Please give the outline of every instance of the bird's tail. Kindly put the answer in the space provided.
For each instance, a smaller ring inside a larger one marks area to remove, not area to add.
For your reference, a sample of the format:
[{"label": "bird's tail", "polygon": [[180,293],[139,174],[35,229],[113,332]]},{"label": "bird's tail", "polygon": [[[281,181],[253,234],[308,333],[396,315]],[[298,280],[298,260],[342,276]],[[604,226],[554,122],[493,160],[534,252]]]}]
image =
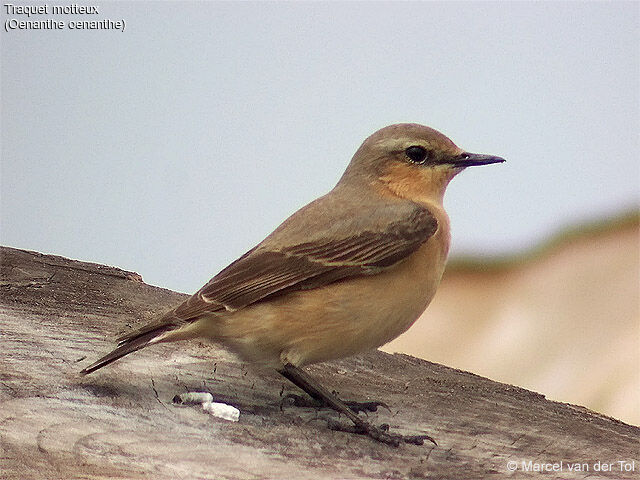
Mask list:
[{"label": "bird's tail", "polygon": [[152,329],[147,328],[133,333],[121,338],[118,346],[112,351],[84,369],[80,372],[83,376],[111,363],[128,354],[137,351],[150,344],[157,343],[164,337],[167,332],[175,329],[175,325],[169,325],[165,324]]}]

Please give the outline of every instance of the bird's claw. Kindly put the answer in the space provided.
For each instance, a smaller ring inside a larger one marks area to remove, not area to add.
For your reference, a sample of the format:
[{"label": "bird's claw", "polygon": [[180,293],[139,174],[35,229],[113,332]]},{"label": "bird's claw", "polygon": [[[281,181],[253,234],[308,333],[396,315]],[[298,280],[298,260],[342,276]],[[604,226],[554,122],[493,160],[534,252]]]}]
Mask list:
[{"label": "bird's claw", "polygon": [[416,445],[423,445],[426,439],[437,446],[436,441],[428,435],[407,435],[395,434],[389,433],[389,424],[383,424],[377,427],[366,423],[361,426],[355,425],[345,425],[333,419],[328,419],[328,428],[332,430],[363,435],[366,435],[375,440],[392,446],[397,447],[402,443],[406,443]]},{"label": "bird's claw", "polygon": [[293,394],[290,393],[283,397],[280,403],[280,407],[281,409],[286,406],[293,406],[307,408],[320,408],[326,405],[322,402],[314,399],[308,396],[305,396]]},{"label": "bird's claw", "polygon": [[386,403],[378,401],[364,402],[348,401],[344,403],[352,410],[357,413],[362,412],[377,412],[378,407],[382,407],[390,411],[390,409]]}]

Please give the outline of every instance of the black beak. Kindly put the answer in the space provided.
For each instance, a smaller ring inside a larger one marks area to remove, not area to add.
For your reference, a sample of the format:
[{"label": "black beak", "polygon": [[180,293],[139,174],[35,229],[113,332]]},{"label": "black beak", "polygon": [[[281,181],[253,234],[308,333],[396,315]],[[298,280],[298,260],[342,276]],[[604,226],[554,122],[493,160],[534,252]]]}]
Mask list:
[{"label": "black beak", "polygon": [[496,156],[481,154],[477,154],[465,152],[458,156],[451,159],[450,163],[456,167],[459,167],[463,168],[471,166],[477,166],[486,165],[505,162],[505,159]]}]

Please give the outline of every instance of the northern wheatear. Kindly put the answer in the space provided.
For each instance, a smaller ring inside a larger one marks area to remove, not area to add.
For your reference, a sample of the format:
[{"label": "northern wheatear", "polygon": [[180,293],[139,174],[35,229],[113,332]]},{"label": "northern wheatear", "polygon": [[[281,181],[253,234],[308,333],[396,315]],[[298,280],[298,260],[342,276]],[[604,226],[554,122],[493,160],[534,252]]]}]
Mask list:
[{"label": "northern wheatear", "polygon": [[204,336],[225,346],[245,360],[273,367],[315,399],[346,415],[355,424],[351,430],[393,445],[403,441],[420,444],[427,436],[400,436],[365,422],[354,409],[317,383],[300,366],[343,357],[381,346],[407,330],[428,306],[441,280],[450,243],[449,219],[443,207],[444,192],[451,179],[466,167],[504,162],[500,157],[465,152],[436,130],[418,124],[395,124],[382,129],[367,138],[355,154],[337,185],[328,193],[298,210],[255,247],[220,272],[190,298],[165,314],[158,320],[120,338],[117,348],[82,371],[87,374],[147,345]]}]

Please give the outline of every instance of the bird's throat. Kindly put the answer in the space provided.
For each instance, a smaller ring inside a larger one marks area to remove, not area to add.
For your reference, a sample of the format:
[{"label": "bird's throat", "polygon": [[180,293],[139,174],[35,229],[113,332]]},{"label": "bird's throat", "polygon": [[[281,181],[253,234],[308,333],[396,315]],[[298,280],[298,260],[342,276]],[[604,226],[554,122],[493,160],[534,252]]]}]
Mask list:
[{"label": "bird's throat", "polygon": [[391,195],[426,205],[442,205],[445,191],[448,184],[458,171],[443,165],[431,168],[416,168],[415,166],[407,164],[395,164],[390,166],[387,170],[379,179],[383,194]]}]

